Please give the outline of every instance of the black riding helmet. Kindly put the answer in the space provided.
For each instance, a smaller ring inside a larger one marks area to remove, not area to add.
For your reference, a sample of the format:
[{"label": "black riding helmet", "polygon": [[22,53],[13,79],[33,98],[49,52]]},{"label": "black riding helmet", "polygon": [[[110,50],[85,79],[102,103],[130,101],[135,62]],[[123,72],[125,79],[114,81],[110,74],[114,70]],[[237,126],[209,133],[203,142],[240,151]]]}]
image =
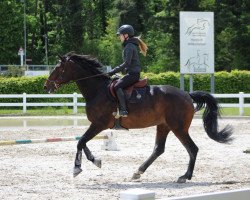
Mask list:
[{"label": "black riding helmet", "polygon": [[128,34],[129,37],[133,37],[134,35],[134,28],[130,25],[122,25],[118,30],[116,34],[118,35],[123,34]]}]

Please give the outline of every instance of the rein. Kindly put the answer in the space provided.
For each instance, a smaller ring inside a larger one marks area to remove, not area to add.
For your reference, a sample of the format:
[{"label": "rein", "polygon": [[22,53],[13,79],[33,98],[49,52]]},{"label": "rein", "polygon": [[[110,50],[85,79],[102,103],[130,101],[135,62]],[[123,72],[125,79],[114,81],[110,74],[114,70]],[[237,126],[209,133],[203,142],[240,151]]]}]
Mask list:
[{"label": "rein", "polygon": [[74,82],[87,79],[101,76],[109,74],[107,73],[101,73],[103,74],[99,74],[86,77],[77,79],[76,80],[72,80],[72,82]]},{"label": "rein", "polygon": [[[72,82],[77,82],[78,81],[87,79],[101,76],[109,74],[107,73],[101,73],[103,74],[99,74],[95,75],[82,78],[80,78],[75,80],[69,81]],[[58,87],[56,83],[57,80],[53,80],[53,81],[48,79],[47,81],[53,83]]]},{"label": "rein", "polygon": [[[101,73],[103,74],[98,74],[90,76],[77,79],[70,81],[71,82],[77,82],[78,81],[87,79],[101,76],[109,74],[107,73]],[[70,61],[76,64],[77,66],[78,68],[79,66],[79,64],[77,62],[73,61],[69,58],[68,57],[67,61]]]}]

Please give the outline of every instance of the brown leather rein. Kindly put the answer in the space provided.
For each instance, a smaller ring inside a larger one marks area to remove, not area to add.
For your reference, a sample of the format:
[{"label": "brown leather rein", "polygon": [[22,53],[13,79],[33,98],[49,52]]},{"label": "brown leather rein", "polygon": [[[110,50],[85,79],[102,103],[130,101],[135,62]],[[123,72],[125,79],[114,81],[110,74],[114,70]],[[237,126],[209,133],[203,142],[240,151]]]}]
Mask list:
[{"label": "brown leather rein", "polygon": [[[87,79],[92,78],[93,78],[101,76],[108,75],[108,73],[101,73],[103,74],[99,74],[91,76],[81,78],[73,80],[72,80],[68,83],[72,82],[75,82]],[[62,85],[60,84],[58,84],[56,83],[58,79],[57,80],[53,80],[47,79],[48,82],[53,83],[54,83],[57,88],[59,85]]]},{"label": "brown leather rein", "polygon": [[103,74],[99,74],[95,75],[82,78],[77,79],[75,80],[71,80],[74,82],[87,79],[101,76],[108,75],[108,73],[101,73]]}]

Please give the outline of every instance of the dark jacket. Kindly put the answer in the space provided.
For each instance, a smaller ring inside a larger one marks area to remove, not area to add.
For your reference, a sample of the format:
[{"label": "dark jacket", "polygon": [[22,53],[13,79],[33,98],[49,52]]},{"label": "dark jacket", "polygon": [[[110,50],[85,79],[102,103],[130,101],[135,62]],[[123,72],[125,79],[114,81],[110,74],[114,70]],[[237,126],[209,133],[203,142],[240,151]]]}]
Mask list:
[{"label": "dark jacket", "polygon": [[127,74],[128,73],[140,73],[141,69],[141,66],[139,58],[138,49],[139,42],[138,39],[134,38],[130,38],[123,43],[124,48],[123,53],[123,63],[112,70],[113,73],[116,73],[125,70]]}]

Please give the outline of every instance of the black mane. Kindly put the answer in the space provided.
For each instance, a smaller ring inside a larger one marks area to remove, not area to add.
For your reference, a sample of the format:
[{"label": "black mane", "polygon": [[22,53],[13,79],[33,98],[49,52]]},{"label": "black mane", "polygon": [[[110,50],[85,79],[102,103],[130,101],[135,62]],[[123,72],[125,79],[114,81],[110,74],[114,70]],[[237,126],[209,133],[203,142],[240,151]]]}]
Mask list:
[{"label": "black mane", "polygon": [[102,68],[103,68],[103,64],[98,61],[97,58],[93,57],[89,55],[80,55],[70,52],[71,53],[67,53],[64,57],[73,61],[83,68],[84,68],[94,73],[95,74],[101,74],[103,73]]}]

